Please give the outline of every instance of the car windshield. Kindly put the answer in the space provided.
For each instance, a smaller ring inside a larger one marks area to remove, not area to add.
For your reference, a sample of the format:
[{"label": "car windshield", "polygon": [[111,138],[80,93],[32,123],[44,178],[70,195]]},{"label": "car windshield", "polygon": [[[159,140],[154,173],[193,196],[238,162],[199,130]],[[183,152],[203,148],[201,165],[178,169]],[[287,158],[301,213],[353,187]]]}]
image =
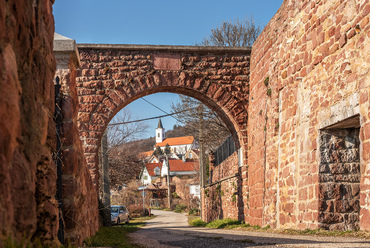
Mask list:
[{"label": "car windshield", "polygon": [[111,213],[118,213],[118,207],[111,207]]}]

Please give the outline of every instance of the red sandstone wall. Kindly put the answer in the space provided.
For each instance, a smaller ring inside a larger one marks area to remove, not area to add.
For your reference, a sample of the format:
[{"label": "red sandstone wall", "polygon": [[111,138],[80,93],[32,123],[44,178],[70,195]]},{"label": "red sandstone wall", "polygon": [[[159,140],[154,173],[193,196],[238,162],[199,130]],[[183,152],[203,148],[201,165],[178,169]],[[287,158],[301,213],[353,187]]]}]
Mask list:
[{"label": "red sandstone wall", "polygon": [[370,160],[370,118],[369,114],[370,74],[370,26],[369,22],[370,4],[368,0],[355,1],[323,0],[310,1],[306,0],[297,1],[285,0],[279,11],[269,23],[253,46],[251,64],[251,76],[248,133],[248,152],[250,207],[247,211],[247,223],[285,228],[291,227],[306,228],[320,228],[319,207],[320,192],[319,183],[319,130],[333,118],[347,112],[351,113],[359,111],[361,123],[360,137],[362,144],[360,151],[361,160],[360,227],[364,229],[370,229],[370,170],[368,165]]},{"label": "red sandstone wall", "polygon": [[[235,152],[218,166],[214,167],[212,163],[210,163],[210,178],[209,185],[201,189],[202,215],[202,220],[207,222],[219,219],[229,218],[238,220],[244,219],[243,212],[244,207],[243,205],[241,193],[242,187],[241,176],[235,176],[236,172],[240,174],[238,164],[238,154]],[[229,177],[231,178],[224,180]]]},{"label": "red sandstone wall", "polygon": [[55,126],[52,119],[54,111],[54,92],[53,77],[55,69],[55,63],[52,48],[54,29],[54,23],[52,13],[52,5],[54,1],[44,0],[34,2],[30,1],[12,0],[7,1],[1,0],[0,7],[0,129],[0,245],[2,240],[13,234],[19,240],[24,235],[28,237],[38,238],[45,242],[55,242],[58,227],[57,222],[58,218],[57,203],[54,197],[56,192],[56,173],[51,153],[55,146]]},{"label": "red sandstone wall", "polygon": [[238,161],[237,152],[234,152],[233,154],[226,159],[220,164],[216,166],[215,167],[213,162],[212,164],[213,159],[214,159],[212,155],[210,157],[210,166],[209,171],[210,169],[209,183],[212,183],[222,179],[226,177],[235,175],[238,171]]},{"label": "red sandstone wall", "polygon": [[[78,101],[76,89],[76,69],[74,61],[70,60],[73,55],[65,54],[56,56],[58,66],[55,77],[59,77],[61,86],[62,98],[61,107],[63,119],[61,127],[62,131],[61,137],[63,172],[62,180],[63,186],[63,217],[65,225],[65,240],[70,244],[81,246],[84,239],[95,234],[99,227],[98,193],[95,186],[92,181],[88,167],[84,156],[81,142],[79,138],[79,132],[77,127]],[[66,65],[64,67],[59,65]]]}]

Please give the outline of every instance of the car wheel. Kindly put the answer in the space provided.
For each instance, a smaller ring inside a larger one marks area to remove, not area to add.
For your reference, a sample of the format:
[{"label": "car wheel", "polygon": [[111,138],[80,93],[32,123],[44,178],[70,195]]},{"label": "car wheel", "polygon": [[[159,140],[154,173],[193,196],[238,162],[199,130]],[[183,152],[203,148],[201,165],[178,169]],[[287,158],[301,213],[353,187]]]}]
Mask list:
[{"label": "car wheel", "polygon": [[124,223],[129,224],[130,218],[128,215],[126,222]]},{"label": "car wheel", "polygon": [[120,218],[118,218],[117,221],[117,225],[121,224],[120,223]]}]

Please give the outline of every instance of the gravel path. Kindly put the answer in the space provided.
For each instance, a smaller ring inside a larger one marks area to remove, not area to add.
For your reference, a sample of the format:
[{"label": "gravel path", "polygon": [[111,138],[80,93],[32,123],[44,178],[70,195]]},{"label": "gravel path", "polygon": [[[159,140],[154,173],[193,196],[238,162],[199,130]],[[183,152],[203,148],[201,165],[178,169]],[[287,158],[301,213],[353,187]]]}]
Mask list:
[{"label": "gravel path", "polygon": [[272,247],[318,247],[343,248],[366,247],[370,248],[370,241],[362,239],[333,237],[304,236],[292,235],[286,235],[262,232],[250,232],[233,230],[213,229],[193,227],[189,227],[187,223],[187,216],[184,214],[180,214],[168,211],[152,210],[152,213],[158,217],[149,220],[146,226],[134,233],[129,234],[136,244],[149,248],[172,248],[176,247],[189,248],[226,247],[230,248],[249,247],[267,248]]}]

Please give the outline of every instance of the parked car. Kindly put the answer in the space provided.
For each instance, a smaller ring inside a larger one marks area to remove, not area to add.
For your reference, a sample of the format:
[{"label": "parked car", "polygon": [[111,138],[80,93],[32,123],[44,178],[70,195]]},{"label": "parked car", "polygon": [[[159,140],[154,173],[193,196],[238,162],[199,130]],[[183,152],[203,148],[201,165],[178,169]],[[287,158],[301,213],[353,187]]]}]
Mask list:
[{"label": "parked car", "polygon": [[111,220],[112,224],[117,224],[117,225],[123,222],[127,223],[125,224],[129,223],[130,219],[130,215],[129,212],[125,206],[121,205],[112,205],[111,208]]}]

